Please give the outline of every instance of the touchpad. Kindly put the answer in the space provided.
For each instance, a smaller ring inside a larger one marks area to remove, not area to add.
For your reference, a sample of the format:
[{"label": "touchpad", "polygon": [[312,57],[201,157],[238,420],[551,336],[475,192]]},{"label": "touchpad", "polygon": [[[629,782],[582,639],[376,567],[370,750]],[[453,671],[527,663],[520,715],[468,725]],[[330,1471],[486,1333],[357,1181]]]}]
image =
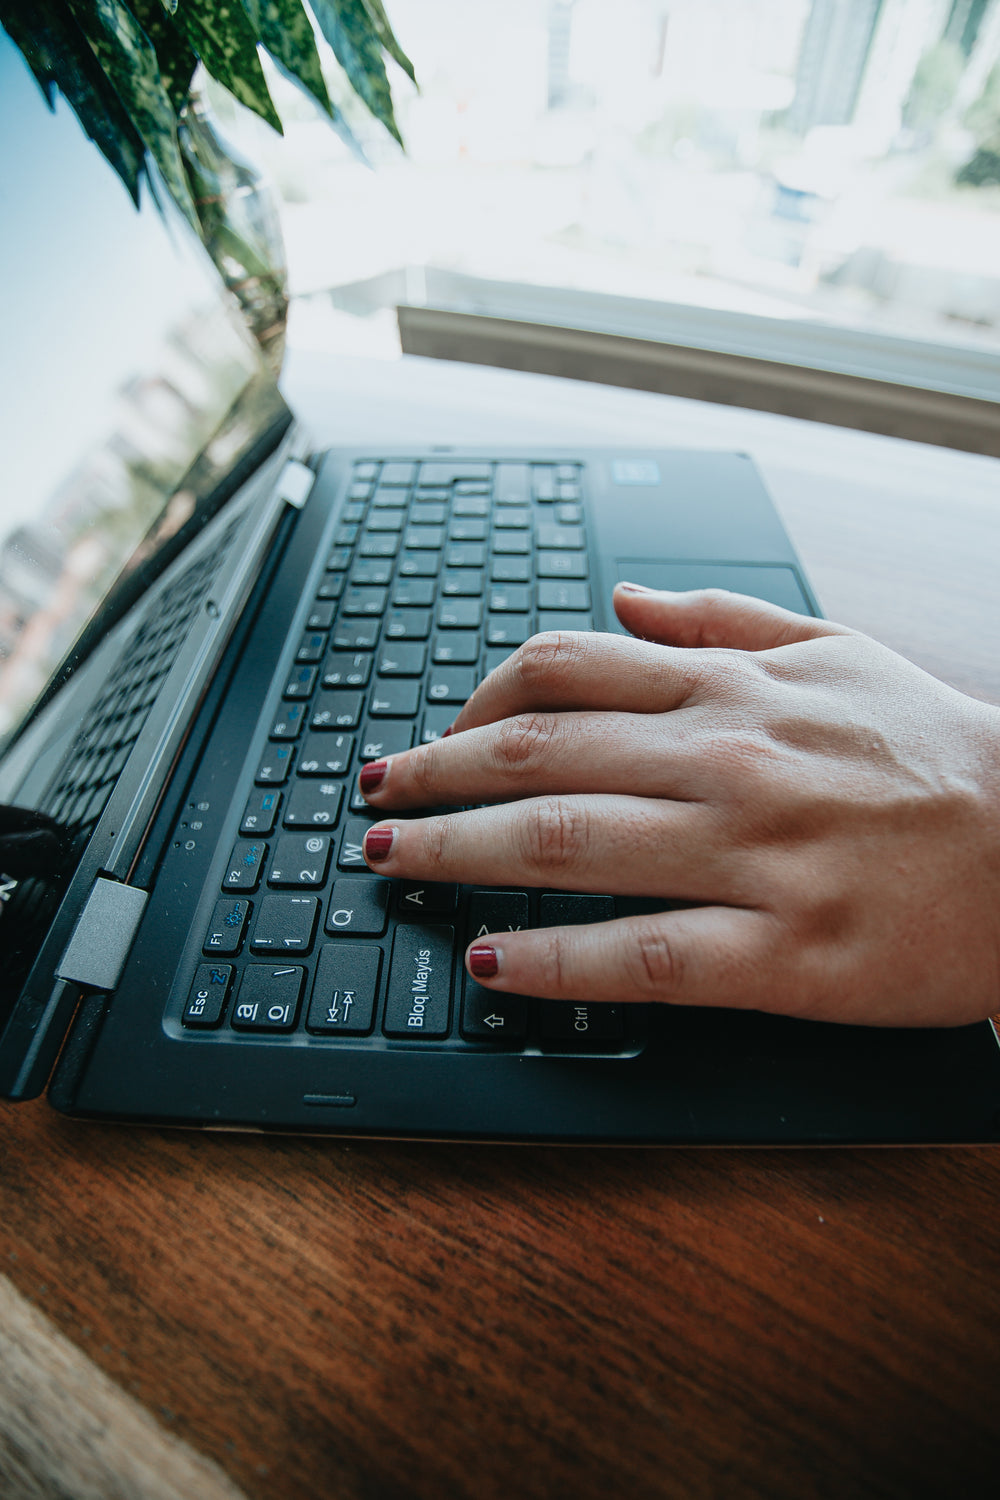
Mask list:
[{"label": "touchpad", "polygon": [[615,560],[618,580],[634,582],[655,589],[682,591],[705,588],[720,588],[757,597],[799,613],[813,614],[813,609],[802,587],[795,569],[789,565],[740,564],[706,561],[679,561],[619,558]]}]

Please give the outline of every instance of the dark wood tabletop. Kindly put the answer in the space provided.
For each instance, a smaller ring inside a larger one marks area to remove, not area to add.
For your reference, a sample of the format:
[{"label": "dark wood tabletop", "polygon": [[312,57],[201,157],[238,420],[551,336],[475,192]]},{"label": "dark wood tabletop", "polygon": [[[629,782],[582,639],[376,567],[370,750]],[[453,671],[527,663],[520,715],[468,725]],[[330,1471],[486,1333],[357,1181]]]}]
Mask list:
[{"label": "dark wood tabletop", "polygon": [[[355,1142],[129,1129],[65,1121],[40,1101],[0,1108],[0,1273],[95,1367],[243,1491],[262,1500],[439,1500],[500,1497],[769,1497],[994,1497],[1000,1482],[1000,1150],[621,1150]],[[964,525],[970,572],[934,576],[931,623],[922,580],[940,549],[929,514],[922,542],[911,523],[901,543],[915,572],[896,577],[890,536],[906,506],[898,493],[830,515],[829,488],[771,481],[829,612],[839,587],[855,623],[877,625],[964,687],[1000,702],[1000,678],[982,658],[982,639],[996,641],[997,517],[984,511],[977,460],[955,455],[958,480],[938,502],[951,556]],[[862,571],[875,569],[880,585],[862,597],[846,562],[851,528],[868,538]],[[627,409],[616,392],[606,414],[610,428]]]}]

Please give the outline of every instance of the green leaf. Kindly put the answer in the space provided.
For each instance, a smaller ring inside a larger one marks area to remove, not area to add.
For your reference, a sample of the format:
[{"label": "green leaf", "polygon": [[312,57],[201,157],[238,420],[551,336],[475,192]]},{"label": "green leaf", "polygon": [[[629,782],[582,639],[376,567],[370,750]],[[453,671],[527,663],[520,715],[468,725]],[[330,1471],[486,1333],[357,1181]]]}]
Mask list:
[{"label": "green leaf", "polygon": [[158,165],[172,197],[196,230],[198,224],[177,142],[175,115],[160,76],[155,52],[135,18],[121,0],[66,0],[104,74],[118,95],[138,134]]},{"label": "green leaf", "polygon": [[192,78],[197,66],[198,59],[175,24],[170,20],[164,9],[165,0],[128,0],[129,5],[154,48],[163,84],[174,111],[178,117],[188,97]]},{"label": "green leaf", "polygon": [[330,43],[354,90],[398,142],[402,142],[395,120],[390,90],[382,57],[382,46],[363,0],[309,0],[324,35]]},{"label": "green leaf", "polygon": [[331,116],[334,112],[323,74],[312,25],[303,7],[302,0],[243,0],[243,4],[260,39],[283,73],[297,83]]},{"label": "green leaf", "polygon": [[377,36],[383,47],[406,73],[416,85],[416,77],[412,63],[400,47],[394,35],[381,0],[365,0],[366,7],[370,14]]},{"label": "green leaf", "polygon": [[24,57],[50,107],[54,109],[57,88],[72,109],[83,130],[120,177],[137,208],[145,150],[117,95],[104,76],[80,28],[57,0],[39,0],[30,4],[12,0],[0,0],[0,20]]},{"label": "green leaf", "polygon": [[269,123],[279,134],[283,133],[281,122],[270,96],[257,52],[259,36],[240,0],[178,0],[174,22],[213,78],[223,85],[243,104]]}]

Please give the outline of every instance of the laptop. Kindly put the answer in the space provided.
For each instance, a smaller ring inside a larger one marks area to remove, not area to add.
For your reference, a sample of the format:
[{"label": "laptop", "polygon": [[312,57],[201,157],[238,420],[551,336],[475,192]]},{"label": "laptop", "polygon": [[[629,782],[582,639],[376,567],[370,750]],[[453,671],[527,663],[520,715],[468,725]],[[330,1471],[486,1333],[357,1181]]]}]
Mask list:
[{"label": "laptop", "polygon": [[478,680],[538,629],[618,629],[608,600],[618,577],[679,588],[719,585],[817,613],[816,599],[751,461],[743,454],[523,448],[424,451],[392,445],[313,452],[188,229],[147,205],[138,215],[65,108],[50,116],[10,45],[0,35],[0,137],[19,151],[4,169],[3,279],[11,300],[4,333],[0,528],[0,1095],[18,1101],[40,1094],[69,1116],[193,1127],[440,1139],[689,1144],[984,1141],[1000,1136],[1000,1060],[989,1024],[936,1032],[847,1028],[753,1014],[634,1005],[509,1002],[480,990],[463,972],[464,945],[481,930],[604,920],[657,906],[607,895],[390,882],[367,871],[360,844],[371,817],[356,788],[361,764],[441,735]]}]

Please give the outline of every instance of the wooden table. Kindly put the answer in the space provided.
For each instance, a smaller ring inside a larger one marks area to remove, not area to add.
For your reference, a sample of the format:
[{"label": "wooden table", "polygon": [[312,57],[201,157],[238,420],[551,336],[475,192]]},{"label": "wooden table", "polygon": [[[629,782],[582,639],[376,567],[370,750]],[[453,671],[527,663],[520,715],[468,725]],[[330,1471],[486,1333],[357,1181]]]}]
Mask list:
[{"label": "wooden table", "polygon": [[[93,1126],[66,1122],[41,1103],[0,1109],[0,1408],[0,1494],[146,1496],[348,1497],[352,1500],[561,1497],[993,1497],[1000,1483],[1000,1153],[994,1150],[662,1151],[330,1142]],[[506,413],[510,439],[551,436],[742,447],[755,451],[829,612],[874,630],[964,687],[1000,702],[1000,635],[996,597],[1000,463],[750,414],[488,371],[466,372],[342,361],[339,417],[352,437],[376,438],[386,399],[401,412],[392,439],[445,436],[434,405],[453,391],[452,432],[464,438]],[[293,363],[293,391],[308,408],[318,365]]]}]

